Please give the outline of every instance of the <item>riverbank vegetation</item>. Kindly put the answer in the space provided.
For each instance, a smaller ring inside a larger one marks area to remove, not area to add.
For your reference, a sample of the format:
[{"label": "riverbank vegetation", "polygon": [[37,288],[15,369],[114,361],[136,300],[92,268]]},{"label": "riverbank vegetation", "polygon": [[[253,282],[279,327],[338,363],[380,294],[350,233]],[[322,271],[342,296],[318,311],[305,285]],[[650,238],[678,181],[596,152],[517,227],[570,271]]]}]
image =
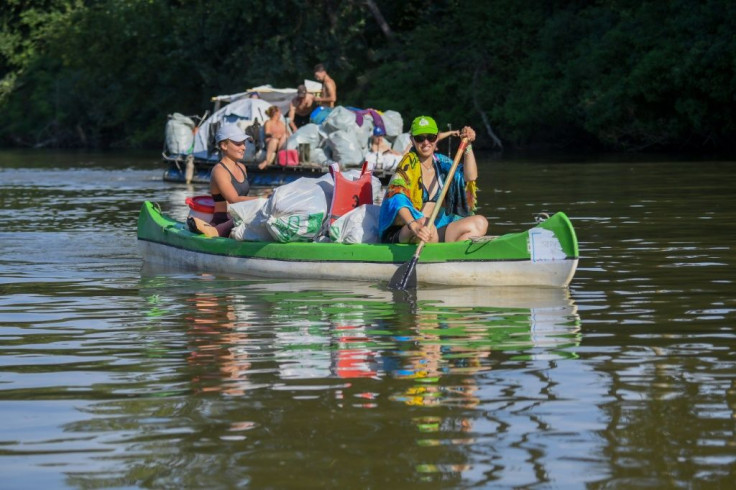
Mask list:
[{"label": "riverbank vegetation", "polygon": [[313,79],[313,64],[323,62],[337,83],[340,105],[400,111],[407,119],[421,113],[434,115],[441,124],[476,126],[485,147],[701,151],[733,151],[735,146],[736,42],[736,4],[728,0],[600,0],[596,1],[474,0],[405,1],[371,0],[276,0],[271,2],[158,0],[5,0],[0,8],[0,140],[3,146],[116,148],[161,148],[168,113],[200,114],[210,106],[210,96],[239,92],[261,84],[294,87],[305,78]]}]

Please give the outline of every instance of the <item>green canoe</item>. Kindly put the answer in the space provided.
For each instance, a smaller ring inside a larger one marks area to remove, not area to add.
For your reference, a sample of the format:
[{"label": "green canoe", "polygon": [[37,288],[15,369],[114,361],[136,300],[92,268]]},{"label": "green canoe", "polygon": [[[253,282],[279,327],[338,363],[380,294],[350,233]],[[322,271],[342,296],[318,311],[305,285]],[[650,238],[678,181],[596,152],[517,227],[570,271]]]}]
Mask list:
[{"label": "green canoe", "polygon": [[[150,265],[215,273],[240,274],[259,277],[293,279],[315,279],[388,282],[400,266],[411,259],[417,245],[401,244],[353,244],[298,242],[291,243],[238,241],[228,238],[211,238],[191,233],[184,223],[172,219],[159,211],[154,203],[144,202],[138,219],[138,240],[144,261]],[[416,270],[418,283],[466,286],[534,286],[565,287],[569,285],[578,264],[578,246],[575,232],[567,216],[559,212],[532,228],[518,233],[452,243],[427,244],[422,251]]]}]

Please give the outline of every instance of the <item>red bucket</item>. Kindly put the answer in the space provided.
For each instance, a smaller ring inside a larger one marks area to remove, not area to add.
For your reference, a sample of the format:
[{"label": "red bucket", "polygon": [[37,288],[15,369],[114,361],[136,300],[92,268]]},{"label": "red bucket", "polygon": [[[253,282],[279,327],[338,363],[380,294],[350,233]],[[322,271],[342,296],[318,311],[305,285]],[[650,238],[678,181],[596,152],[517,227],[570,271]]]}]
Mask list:
[{"label": "red bucket", "polygon": [[192,217],[197,217],[209,223],[212,220],[214,212],[214,201],[210,195],[199,195],[201,196],[187,197],[184,202],[190,207],[189,216]]}]

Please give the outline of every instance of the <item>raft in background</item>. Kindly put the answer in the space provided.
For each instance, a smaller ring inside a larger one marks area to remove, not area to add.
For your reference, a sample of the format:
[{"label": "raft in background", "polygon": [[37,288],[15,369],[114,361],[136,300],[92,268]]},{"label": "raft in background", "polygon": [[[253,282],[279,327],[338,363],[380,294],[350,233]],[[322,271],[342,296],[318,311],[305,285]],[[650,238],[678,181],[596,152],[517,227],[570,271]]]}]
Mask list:
[{"label": "raft in background", "polygon": [[[274,163],[262,172],[257,165],[266,159],[266,137],[264,126],[268,118],[267,111],[272,106],[279,107],[285,124],[291,101],[296,95],[296,88],[277,89],[265,84],[237,94],[215,96],[211,99],[214,104],[211,115],[209,109],[201,116],[188,116],[178,113],[170,114],[165,129],[165,140],[162,157],[166,167],[163,174],[163,181],[182,183],[208,183],[212,168],[220,159],[215,140],[216,131],[223,124],[237,124],[248,136],[242,161],[246,166],[252,185],[272,187],[285,184],[305,176],[318,176],[327,173],[331,164],[337,160],[343,170],[359,168],[368,157],[367,147],[374,128],[373,116],[380,117],[374,109],[363,110],[338,106],[334,108],[316,107],[311,114],[309,123],[290,135],[284,149],[280,150]],[[409,143],[408,133],[403,134],[403,120],[397,111],[384,111],[381,121],[385,139],[404,149]],[[388,157],[375,155],[376,163],[374,174],[385,183],[389,179],[397,162],[383,162]],[[319,93],[322,84],[305,79],[308,92]]]},{"label": "raft in background", "polygon": [[[263,170],[259,169],[255,163],[244,163],[248,174],[248,179],[251,185],[259,187],[275,187],[292,182],[302,177],[320,177],[328,171],[329,166],[313,164],[301,164],[297,166],[279,166],[273,165]],[[188,163],[186,157],[169,156],[164,153],[163,158],[168,164],[168,168],[164,171],[163,180],[168,182],[183,183],[196,183],[209,184],[212,170],[217,161],[198,159]],[[190,170],[186,167],[190,165]]]},{"label": "raft in background", "polygon": [[[400,266],[411,259],[417,245],[403,244],[355,244],[296,242],[289,243],[236,241],[229,238],[211,238],[191,233],[184,224],[165,215],[152,202],[144,202],[138,219],[138,241],[143,259],[148,265],[157,265],[167,268],[271,278],[388,282]],[[533,228],[521,232],[460,242],[426,244],[416,268],[418,283],[465,286],[522,286],[567,287],[572,279],[578,264],[578,242],[572,225],[565,213],[559,212]]]}]

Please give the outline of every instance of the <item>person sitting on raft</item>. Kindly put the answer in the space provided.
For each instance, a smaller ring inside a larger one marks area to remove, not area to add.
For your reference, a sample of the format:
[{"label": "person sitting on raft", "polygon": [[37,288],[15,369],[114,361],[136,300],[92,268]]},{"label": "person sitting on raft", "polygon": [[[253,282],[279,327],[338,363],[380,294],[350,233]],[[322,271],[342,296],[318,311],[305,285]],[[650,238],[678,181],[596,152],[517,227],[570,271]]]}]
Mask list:
[{"label": "person sitting on raft", "polygon": [[313,109],[315,103],[313,94],[308,93],[306,86],[302,84],[297,87],[297,95],[291,100],[288,114],[289,126],[292,132],[296,132],[301,127],[309,123],[310,121],[310,115]]},{"label": "person sitting on raft", "polygon": [[285,123],[282,120],[282,114],[280,110],[277,106],[273,105],[266,110],[266,114],[269,118],[264,125],[266,149],[267,154],[264,160],[258,164],[258,168],[262,170],[266,168],[274,162],[277,152],[285,147],[288,136]]},{"label": "person sitting on raft", "polygon": [[196,217],[188,217],[187,222],[188,228],[194,233],[199,233],[211,237],[228,237],[234,225],[233,221],[227,212],[228,204],[256,199],[259,197],[249,196],[250,186],[245,166],[241,161],[244,155],[247,136],[241,128],[234,124],[223,124],[216,133],[216,141],[222,156],[220,161],[213,167],[210,180],[210,190],[214,203],[214,215],[210,223]]},{"label": "person sitting on raft", "polygon": [[[402,159],[390,181],[380,210],[379,221],[379,232],[383,243],[449,242],[465,240],[477,236],[484,236],[488,228],[488,220],[483,216],[474,214],[477,172],[477,166],[471,144],[465,151],[463,164],[458,165],[442,206],[434,223],[426,223],[436,204],[453,161],[447,156],[437,153],[438,129],[436,122],[429,116],[421,116],[414,119],[411,126],[411,139],[413,147]],[[475,140],[475,131],[467,125],[460,132],[460,137],[467,137],[471,143]]]}]

